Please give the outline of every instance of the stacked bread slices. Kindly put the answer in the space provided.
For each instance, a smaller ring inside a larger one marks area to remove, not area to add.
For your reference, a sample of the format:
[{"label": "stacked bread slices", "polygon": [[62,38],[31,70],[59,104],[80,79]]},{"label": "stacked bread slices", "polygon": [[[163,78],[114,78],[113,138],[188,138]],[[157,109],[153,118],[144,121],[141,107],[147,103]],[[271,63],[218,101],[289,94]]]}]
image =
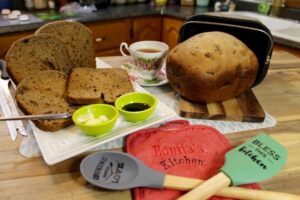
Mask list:
[{"label": "stacked bread slices", "polygon": [[93,40],[92,33],[87,27],[80,23],[72,21],[59,21],[55,22],[49,23],[36,30],[35,34],[51,34],[59,37],[63,42],[66,46],[72,63],[74,67],[94,68],[96,67],[95,58],[95,53],[93,44]]},{"label": "stacked bread slices", "polygon": [[[93,44],[93,38],[90,30],[86,27],[78,22],[62,21],[57,21],[45,25],[36,31],[35,34],[21,39],[15,42],[6,54],[7,70],[11,78],[17,86],[15,97],[17,103],[19,107],[24,113],[29,115],[74,112],[74,104],[78,104],[83,105],[93,103],[109,103],[113,104],[116,98],[123,94],[134,90],[126,70],[120,69],[96,69],[95,58],[95,54]],[[33,121],[37,127],[45,131],[56,131],[72,124],[71,119],[61,119],[57,120],[37,120]],[[92,98],[89,91],[94,91]],[[102,89],[99,85],[103,85]]]},{"label": "stacked bread slices", "polygon": [[[47,70],[36,73],[36,75],[31,75],[22,80],[18,86],[16,91],[15,98],[17,102],[19,107],[25,114],[34,115],[40,114],[63,113],[68,112],[72,113],[74,110],[70,104],[66,100],[65,95],[68,77],[65,73],[55,70]],[[43,130],[48,131],[56,131],[69,125],[73,123],[71,119],[56,119],[54,120],[35,120],[34,122],[36,126]]]},{"label": "stacked bread slices", "polygon": [[73,67],[67,51],[66,46],[60,39],[53,35],[49,34],[43,34],[39,35],[32,35],[21,39],[13,43],[13,44],[6,54],[7,70],[10,76],[14,83],[18,84],[26,77],[32,75],[36,75],[38,72],[48,70],[58,70],[64,72],[68,74]]},{"label": "stacked bread slices", "polygon": [[68,102],[78,105],[87,104],[102,103],[106,103],[113,104],[117,98],[123,94],[134,91],[128,75],[126,69],[116,68],[90,69],[81,68],[74,68],[71,73],[69,77],[67,93],[67,98]]}]

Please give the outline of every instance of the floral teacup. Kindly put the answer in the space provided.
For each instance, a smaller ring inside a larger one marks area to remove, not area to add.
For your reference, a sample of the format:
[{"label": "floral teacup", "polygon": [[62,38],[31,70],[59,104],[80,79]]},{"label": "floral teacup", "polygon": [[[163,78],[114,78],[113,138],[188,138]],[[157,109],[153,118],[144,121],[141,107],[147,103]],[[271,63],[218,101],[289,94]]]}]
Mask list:
[{"label": "floral teacup", "polygon": [[[133,59],[134,64],[137,69],[137,71],[139,71],[141,75],[144,79],[152,79],[156,77],[158,72],[160,72],[161,69],[166,56],[167,56],[169,48],[168,45],[162,42],[156,41],[139,41],[141,42],[136,42],[128,46],[128,44],[124,42],[120,44],[120,51],[123,56],[131,56]],[[128,51],[130,55],[126,54],[123,50],[124,47],[127,51]]]}]

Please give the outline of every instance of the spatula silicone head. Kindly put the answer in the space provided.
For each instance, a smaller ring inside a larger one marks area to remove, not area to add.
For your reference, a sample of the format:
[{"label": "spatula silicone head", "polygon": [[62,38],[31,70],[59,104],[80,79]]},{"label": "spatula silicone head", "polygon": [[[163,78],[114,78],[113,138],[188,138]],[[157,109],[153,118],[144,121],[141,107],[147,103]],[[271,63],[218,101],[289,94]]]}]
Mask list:
[{"label": "spatula silicone head", "polygon": [[243,144],[238,146],[226,154],[225,159],[226,160],[224,165],[221,169],[222,172],[228,176],[231,180],[231,185],[238,185],[250,183],[257,182],[264,180],[273,176],[283,167],[286,161],[287,157],[287,150],[280,144],[267,135],[265,134],[260,134]]},{"label": "spatula silicone head", "polygon": [[261,134],[238,146],[232,150],[226,153],[225,160],[225,165],[221,168],[221,172],[216,175],[183,196],[178,199],[183,200],[201,200],[206,199],[215,194],[215,193],[231,184],[231,185],[235,185],[251,183],[260,181],[269,178],[273,176],[282,168],[286,161],[287,157],[287,150],[281,145],[274,140],[266,134]]},{"label": "spatula silicone head", "polygon": [[108,189],[117,190],[126,189],[141,186],[155,188],[163,188],[164,174],[160,172],[152,170],[136,158],[128,154],[120,152],[104,152],[100,153],[95,153],[88,156],[83,159],[80,165],[80,169],[81,173],[86,180],[91,183],[100,187]]}]

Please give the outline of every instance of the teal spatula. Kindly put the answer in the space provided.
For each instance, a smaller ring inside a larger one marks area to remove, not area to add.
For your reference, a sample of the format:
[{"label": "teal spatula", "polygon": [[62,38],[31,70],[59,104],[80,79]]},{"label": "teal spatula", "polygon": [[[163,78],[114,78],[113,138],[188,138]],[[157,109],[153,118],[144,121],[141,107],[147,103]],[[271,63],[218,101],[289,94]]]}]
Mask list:
[{"label": "teal spatula", "polygon": [[286,161],[287,155],[287,151],[282,145],[278,143],[266,134],[260,134],[243,144],[238,146],[227,153],[225,157],[225,163],[218,174],[203,183],[191,191],[179,198],[181,200],[202,200],[207,199],[212,196],[217,192],[222,189],[230,185],[238,185],[262,181],[273,176],[282,168]]}]

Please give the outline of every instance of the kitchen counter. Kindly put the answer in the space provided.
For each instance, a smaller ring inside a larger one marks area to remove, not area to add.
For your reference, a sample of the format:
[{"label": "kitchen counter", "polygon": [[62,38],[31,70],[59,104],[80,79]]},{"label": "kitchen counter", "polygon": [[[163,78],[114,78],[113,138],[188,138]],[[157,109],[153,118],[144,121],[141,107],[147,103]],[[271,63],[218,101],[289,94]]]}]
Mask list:
[{"label": "kitchen counter", "polygon": [[[19,147],[23,139],[19,136],[15,142],[11,141],[5,122],[0,122],[0,128],[2,131],[0,135],[0,199],[21,200],[60,199],[69,200],[73,199],[82,200],[102,199],[109,200],[119,199],[126,200],[132,200],[130,190],[118,191],[110,191],[98,188],[89,184],[80,176],[79,169],[79,164],[81,160],[87,153],[73,158],[52,166],[47,166],[41,157],[31,158],[22,157],[19,152]],[[274,52],[271,62],[271,66],[264,81],[253,89],[255,94],[265,111],[275,117],[277,121],[276,126],[262,130],[247,131],[238,133],[226,134],[226,136],[233,145],[237,145],[263,131],[270,135],[283,144],[288,150],[288,161],[282,170],[274,177],[259,183],[263,189],[300,195],[300,131],[300,103],[299,99],[300,93],[300,59],[285,52]],[[103,60],[113,66],[120,66],[124,61],[124,57],[104,57]],[[170,87],[168,84],[162,87]]]},{"label": "kitchen counter", "polygon": [[[136,18],[146,16],[161,16],[172,17],[185,20],[191,16],[207,12],[212,12],[214,8],[208,7],[196,7],[187,6],[171,5],[160,7],[152,6],[149,4],[133,4],[131,5],[124,5],[112,6],[89,13],[80,13],[75,16],[66,18],[64,19],[71,20],[75,20],[84,23],[96,22],[129,18]],[[51,20],[42,20],[32,13],[28,13],[31,19],[30,21],[24,22],[20,22],[17,20],[11,20],[0,19],[0,37],[2,33],[3,34],[16,33],[20,32],[33,31],[37,29],[44,24],[48,23]],[[299,49],[300,49],[300,43],[295,43],[295,42],[276,37],[274,37],[274,42],[281,44]],[[6,23],[3,23],[3,20],[5,20]]]},{"label": "kitchen counter", "polygon": [[[150,16],[158,15],[165,16],[173,17],[181,19],[185,19],[193,15],[211,11],[213,11],[212,8],[202,7],[192,7],[184,6],[186,7],[175,5],[174,6],[160,7],[152,6],[148,4],[135,4],[131,5],[110,6],[104,9],[101,9],[94,12],[88,13],[80,13],[73,17],[68,18],[68,20],[75,20],[84,23],[104,21],[135,17]],[[0,22],[0,34],[14,33],[19,32],[27,31],[31,31],[35,30],[44,24],[48,23],[51,20],[38,20],[34,15],[34,13],[28,13],[33,20],[31,21],[19,23],[18,21],[12,22],[10,26],[1,26]]]}]

